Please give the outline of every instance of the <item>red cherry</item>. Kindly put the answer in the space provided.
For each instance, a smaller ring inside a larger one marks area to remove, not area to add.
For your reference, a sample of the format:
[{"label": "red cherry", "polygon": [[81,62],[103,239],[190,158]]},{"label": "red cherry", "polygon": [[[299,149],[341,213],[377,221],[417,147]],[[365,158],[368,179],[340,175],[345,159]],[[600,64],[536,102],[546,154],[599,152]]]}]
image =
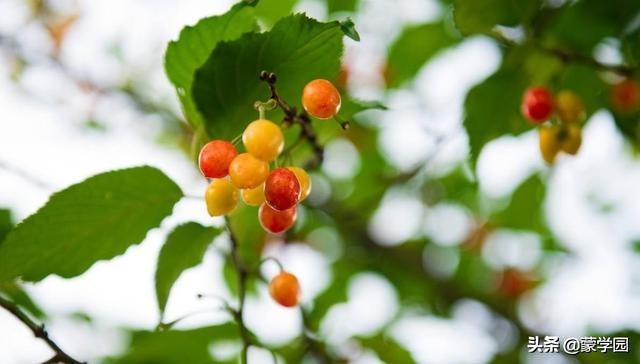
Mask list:
[{"label": "red cherry", "polygon": [[521,110],[524,116],[531,121],[538,124],[547,120],[552,116],[554,109],[554,103],[552,94],[547,88],[540,86],[532,87],[526,90],[522,99]]},{"label": "red cherry", "polygon": [[640,86],[637,81],[631,79],[627,79],[613,86],[611,97],[615,110],[622,113],[629,113],[637,110],[640,105]]},{"label": "red cherry", "polygon": [[199,168],[204,176],[210,178],[220,178],[224,177],[228,174],[231,161],[235,158],[238,153],[232,143],[224,140],[214,140],[204,145],[199,154]]},{"label": "red cherry", "polygon": [[270,173],[265,182],[265,198],[267,203],[273,208],[277,210],[286,210],[295,206],[299,199],[300,193],[300,184],[295,174],[290,170],[286,168],[276,168]]},{"label": "red cherry", "polygon": [[259,209],[259,220],[262,227],[267,231],[274,234],[280,233],[285,231],[292,227],[296,220],[297,214],[297,205],[291,208],[283,211],[275,210],[265,203],[263,203]]}]

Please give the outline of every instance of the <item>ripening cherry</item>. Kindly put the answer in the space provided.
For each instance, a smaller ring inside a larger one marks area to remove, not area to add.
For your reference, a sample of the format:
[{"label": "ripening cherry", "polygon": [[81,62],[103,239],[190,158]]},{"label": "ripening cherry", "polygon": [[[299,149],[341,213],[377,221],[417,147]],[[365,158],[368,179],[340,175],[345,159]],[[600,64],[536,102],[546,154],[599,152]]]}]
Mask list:
[{"label": "ripening cherry", "polygon": [[640,108],[640,86],[637,81],[631,79],[627,79],[613,86],[611,97],[613,105],[616,111],[624,113],[630,113],[636,111]]},{"label": "ripening cherry", "polygon": [[565,129],[561,146],[562,151],[569,154],[573,155],[577,154],[582,142],[581,128],[575,125],[570,125]]},{"label": "ripening cherry", "polygon": [[296,220],[297,214],[297,205],[289,209],[281,211],[274,209],[264,202],[259,209],[259,221],[261,225],[266,231],[274,234],[281,233],[292,227]]},{"label": "ripening cherry", "polygon": [[205,177],[212,178],[220,178],[224,177],[228,174],[230,162],[238,155],[236,148],[230,142],[223,140],[213,140],[203,146],[199,155],[199,167],[201,172]]},{"label": "ripening cherry", "polygon": [[227,214],[233,210],[236,206],[239,198],[237,189],[228,179],[214,179],[209,185],[205,193],[205,197],[208,213],[212,216],[219,216]]},{"label": "ripening cherry", "polygon": [[559,138],[560,130],[558,126],[555,125],[551,126],[544,126],[539,128],[539,146],[542,158],[545,162],[549,164],[553,164],[557,155],[561,148],[561,143]]},{"label": "ripening cherry", "polygon": [[286,168],[291,171],[295,174],[295,175],[300,185],[300,193],[298,201],[302,201],[307,198],[310,193],[311,189],[311,180],[307,172],[303,168],[291,166]]},{"label": "ripening cherry", "polygon": [[521,107],[521,111],[526,118],[532,122],[538,124],[547,120],[552,116],[554,109],[554,103],[552,94],[546,87],[538,86],[536,87],[532,87],[526,90],[523,96]]},{"label": "ripening cherry", "polygon": [[267,162],[273,161],[282,151],[284,146],[284,136],[279,126],[268,120],[260,119],[254,121],[247,126],[242,135],[243,144],[248,152],[257,158]]},{"label": "ripening cherry", "polygon": [[323,79],[317,79],[310,82],[304,87],[302,95],[302,103],[304,108],[310,115],[320,119],[329,119],[335,116],[340,109],[341,99],[339,92],[331,82]]},{"label": "ripening cherry", "polygon": [[296,205],[299,200],[300,192],[301,190],[299,181],[294,172],[286,168],[276,168],[270,173],[265,182],[265,195],[266,203],[271,207],[277,210],[286,210],[291,208]]},{"label": "ripening cherry", "polygon": [[557,93],[555,104],[558,117],[561,122],[566,123],[578,123],[583,121],[586,117],[586,112],[584,104],[579,96],[573,92],[568,90],[564,90]]},{"label": "ripening cherry", "polygon": [[231,163],[229,167],[229,173],[232,183],[238,188],[244,189],[257,187],[265,181],[269,173],[269,167],[267,162],[261,160],[248,153],[243,153],[236,156]]},{"label": "ripening cherry", "polygon": [[241,193],[244,201],[247,205],[254,206],[260,206],[265,200],[264,188],[264,184],[260,184],[259,186],[251,189],[243,189]]},{"label": "ripening cherry", "polygon": [[535,287],[537,280],[533,273],[521,271],[510,268],[503,271],[499,276],[498,291],[505,296],[512,298],[519,298],[521,295]]},{"label": "ripening cherry", "polygon": [[269,285],[269,293],[276,302],[285,307],[294,307],[299,303],[300,297],[300,286],[298,280],[295,275],[287,272],[281,272],[272,279]]}]

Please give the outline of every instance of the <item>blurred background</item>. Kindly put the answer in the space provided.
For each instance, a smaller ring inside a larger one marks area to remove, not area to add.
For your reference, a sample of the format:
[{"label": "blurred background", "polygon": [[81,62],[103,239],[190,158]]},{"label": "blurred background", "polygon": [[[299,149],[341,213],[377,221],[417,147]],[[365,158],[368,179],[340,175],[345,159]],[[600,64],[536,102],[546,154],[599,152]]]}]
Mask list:
[{"label": "blurred background", "polygon": [[[294,9],[321,20],[353,18],[361,37],[360,43],[345,38],[342,91],[364,100],[382,101],[389,109],[360,113],[355,130],[326,138],[326,162],[313,175],[313,190],[294,233],[284,239],[272,238],[262,254],[276,257],[301,280],[304,304],[314,308],[317,331],[332,354],[353,363],[403,363],[405,350],[417,363],[623,363],[639,361],[640,297],[640,191],[640,164],[633,149],[618,130],[610,110],[594,109],[583,129],[583,145],[577,157],[562,157],[552,170],[540,159],[536,130],[496,139],[483,148],[475,167],[468,163],[468,137],[463,125],[466,92],[499,69],[505,49],[495,39],[481,35],[461,38],[452,25],[450,3],[433,0],[362,0],[358,1],[282,0]],[[0,0],[0,205],[3,221],[18,222],[40,208],[52,192],[106,170],[139,165],[155,165],[175,180],[187,194],[200,196],[206,185],[189,155],[190,133],[185,124],[175,92],[163,72],[163,56],[168,41],[176,38],[181,28],[205,16],[227,12],[234,0],[119,0]],[[66,351],[93,363],[128,352],[131,331],[155,329],[159,319],[154,290],[155,262],[167,232],[182,221],[197,221],[207,225],[222,223],[208,216],[201,201],[186,198],[178,204],[172,216],[124,255],[95,265],[80,277],[65,280],[53,275],[38,283],[14,287],[36,317],[47,324],[49,332]],[[232,295],[225,278],[225,257],[210,248],[203,264],[186,272],[175,285],[165,313],[168,321],[196,312],[175,326],[184,329],[230,320],[215,300],[197,299],[198,294]],[[266,344],[282,348],[301,334],[300,313],[277,306],[260,285],[248,298],[246,323]],[[630,337],[630,353],[601,355],[528,354],[526,344],[529,335]],[[0,309],[0,364],[36,363],[48,359],[52,352],[13,316]],[[441,24],[442,38],[416,40],[415,47],[454,38],[408,76],[390,66],[389,53],[400,37],[424,24]],[[616,64],[623,62],[619,43],[604,37],[589,55],[602,62]],[[219,357],[233,358],[240,348],[238,341],[213,342],[208,348]],[[251,348],[250,363],[272,363],[271,356],[266,350]],[[497,110],[489,110],[483,121],[490,125]],[[551,7],[565,6],[563,1],[549,1]],[[389,341],[397,345],[398,355],[388,347]],[[322,362],[309,353],[306,362]],[[264,266],[267,275],[276,267]]]}]

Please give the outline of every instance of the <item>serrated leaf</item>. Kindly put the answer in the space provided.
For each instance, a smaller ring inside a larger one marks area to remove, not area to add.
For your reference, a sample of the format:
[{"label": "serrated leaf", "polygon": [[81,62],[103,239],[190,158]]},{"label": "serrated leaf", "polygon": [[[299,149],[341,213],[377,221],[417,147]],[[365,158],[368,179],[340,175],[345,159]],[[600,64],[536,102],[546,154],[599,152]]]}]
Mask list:
[{"label": "serrated leaf", "polygon": [[217,228],[207,227],[194,222],[189,222],[175,228],[169,235],[160,252],[155,276],[156,292],[157,301],[161,312],[163,312],[166,306],[172,286],[186,269],[196,266],[201,262],[208,247],[212,242],[214,238],[220,234],[223,230]]},{"label": "serrated leaf", "polygon": [[15,227],[0,246],[0,282],[20,278],[26,281],[36,282],[51,274],[56,274],[68,279],[81,274],[98,261],[110,259],[125,252],[130,246],[141,242],[149,230],[158,226],[165,217],[171,214],[174,205],[183,195],[179,187],[161,171],[152,167],[145,166],[125,169],[99,174],[54,194],[42,208]]},{"label": "serrated leaf", "polygon": [[529,22],[535,13],[541,6],[541,0],[456,0],[454,3],[454,20],[457,27],[463,34],[484,33],[491,31],[496,25],[513,26]]},{"label": "serrated leaf", "polygon": [[388,77],[388,81],[389,87],[395,87],[399,86],[406,81],[412,79],[424,65],[440,51],[457,43],[458,39],[446,29],[444,22],[440,22],[428,23],[405,28],[401,34],[391,46],[387,57]]},{"label": "serrated leaf", "polygon": [[191,94],[192,83],[195,72],[204,62],[219,42],[235,39],[245,33],[258,30],[257,25],[253,12],[253,8],[242,3],[233,7],[226,13],[222,15],[209,17],[200,20],[196,25],[183,28],[177,40],[169,43],[165,56],[165,71],[169,79],[175,87],[182,104],[185,115],[192,126],[196,127],[202,124],[201,117],[198,113]]},{"label": "serrated leaf", "polygon": [[249,33],[234,41],[219,43],[205,63],[196,73],[193,88],[194,99],[198,109],[204,117],[206,129],[210,137],[231,139],[240,134],[247,124],[256,118],[257,114],[253,107],[254,101],[267,99],[269,95],[268,86],[257,77],[261,71],[265,70],[276,73],[278,77],[277,87],[281,96],[292,105],[298,105],[303,87],[309,81],[317,78],[334,79],[340,68],[340,57],[342,53],[342,39],[343,35],[338,22],[322,23],[299,14],[284,18],[274,25],[271,31],[263,33]]},{"label": "serrated leaf", "polygon": [[144,364],[148,363],[161,364],[205,364],[216,362],[210,353],[209,348],[211,344],[218,341],[239,339],[239,331],[236,323],[225,323],[220,325],[188,330],[173,330],[156,332],[146,331],[134,332],[127,352],[120,357],[107,359],[106,363],[113,363]]},{"label": "serrated leaf", "polygon": [[520,109],[521,96],[527,84],[526,79],[518,69],[502,69],[478,85],[472,88],[467,95],[465,102],[465,112],[464,125],[469,136],[471,162],[474,167],[481,150],[485,144],[494,139],[507,134],[518,134],[531,129],[531,125],[521,116]]}]

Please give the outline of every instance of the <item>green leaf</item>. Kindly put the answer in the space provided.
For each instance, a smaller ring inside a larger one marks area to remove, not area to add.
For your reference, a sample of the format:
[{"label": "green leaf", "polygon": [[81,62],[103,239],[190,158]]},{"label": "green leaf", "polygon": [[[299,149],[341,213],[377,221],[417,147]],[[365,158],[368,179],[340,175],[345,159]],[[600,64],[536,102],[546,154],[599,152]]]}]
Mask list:
[{"label": "green leaf", "polygon": [[352,39],[356,41],[360,41],[360,36],[358,32],[355,27],[355,25],[351,18],[347,18],[346,20],[340,22],[340,25],[341,29],[345,35]]},{"label": "green leaf", "polygon": [[165,217],[171,214],[174,205],[183,195],[179,187],[161,171],[152,167],[144,166],[108,172],[97,175],[54,194],[44,206],[14,228],[0,246],[0,282],[20,277],[24,280],[36,282],[51,274],[56,274],[68,278],[80,275],[99,260],[110,259],[125,252],[130,246],[141,242],[149,230],[158,226]]},{"label": "green leaf", "polygon": [[188,330],[173,330],[156,332],[144,331],[133,332],[131,341],[128,351],[120,357],[107,359],[107,363],[174,364],[206,364],[216,362],[209,352],[209,346],[213,343],[218,341],[239,339],[239,331],[236,323],[226,323],[220,325]]},{"label": "green leaf", "polygon": [[11,215],[11,211],[6,209],[0,209],[0,245],[4,239],[9,232],[13,227],[13,220]]},{"label": "green leaf", "polygon": [[191,94],[194,73],[204,62],[219,42],[236,39],[244,33],[258,30],[253,13],[253,8],[240,3],[223,15],[208,17],[200,20],[196,25],[183,28],[177,40],[169,43],[165,56],[165,71],[169,79],[175,87],[182,104],[186,118],[192,126],[196,127],[202,124],[201,117],[198,113]]},{"label": "green leaf", "polygon": [[334,79],[340,68],[340,57],[342,53],[342,33],[338,22],[321,23],[299,14],[284,18],[277,23],[270,32],[245,34],[239,39],[232,41],[219,43],[206,62],[196,73],[193,88],[194,99],[198,108],[205,119],[206,129],[210,137],[231,139],[240,134],[247,124],[256,118],[257,114],[253,107],[254,101],[267,99],[269,95],[268,86],[257,77],[261,71],[265,70],[276,73],[278,77],[277,87],[280,94],[288,103],[295,105],[299,104],[301,92],[305,84],[316,78]]},{"label": "green leaf", "polygon": [[541,0],[456,0],[454,3],[454,20],[457,27],[463,34],[482,33],[490,32],[496,25],[511,26],[515,26],[528,23],[535,14],[541,7]]},{"label": "green leaf", "polygon": [[266,234],[264,230],[261,226],[258,219],[258,208],[242,204],[235,209],[229,217],[229,226],[237,242],[240,257],[244,263],[249,265],[257,263],[260,259],[265,240]]},{"label": "green leaf", "polygon": [[531,129],[531,125],[521,116],[520,109],[521,96],[527,84],[526,79],[520,70],[504,68],[470,90],[465,101],[465,113],[464,124],[469,137],[471,163],[475,166],[476,161],[483,146],[490,141],[506,134],[518,134]]},{"label": "green leaf", "polygon": [[[545,33],[544,44],[550,46],[565,47],[589,56],[594,47],[604,39],[610,37],[619,37],[640,10],[640,3],[636,0],[614,0],[610,1],[590,0],[582,0],[575,2],[571,2],[561,8],[550,18],[552,22]],[[584,26],[584,24],[589,24],[588,28],[583,31],[576,31]]]},{"label": "green leaf", "polygon": [[255,14],[269,27],[273,26],[276,21],[290,14],[296,4],[297,4],[298,0],[260,0],[255,7]]},{"label": "green leaf", "polygon": [[162,313],[165,309],[170,292],[173,285],[184,271],[199,264],[202,260],[207,249],[215,237],[219,235],[223,230],[211,227],[206,227],[194,222],[189,222],[175,228],[168,237],[160,252],[155,277],[157,302]]},{"label": "green leaf", "polygon": [[355,115],[361,112],[369,110],[387,110],[386,106],[380,102],[376,101],[364,101],[347,97],[343,98],[339,112],[340,118],[351,121]]},{"label": "green leaf", "polygon": [[46,314],[31,298],[28,293],[24,290],[22,286],[17,283],[13,282],[5,282],[0,284],[0,292],[5,294],[12,302],[29,312],[32,315],[37,318],[42,319],[46,318]]},{"label": "green leaf", "polygon": [[331,14],[338,12],[354,12],[358,4],[358,0],[326,0],[328,13]]},{"label": "green leaf", "polygon": [[405,28],[402,33],[391,46],[387,57],[389,77],[389,87],[397,87],[406,81],[411,80],[423,66],[426,63],[440,51],[457,43],[458,38],[446,29],[444,21],[422,24]]},{"label": "green leaf", "polygon": [[391,338],[381,333],[380,333],[371,337],[364,337],[358,338],[361,345],[374,351],[382,362],[389,363],[403,363],[410,364],[415,362],[408,350],[403,347]]},{"label": "green leaf", "polygon": [[521,230],[530,230],[542,233],[546,232],[543,220],[543,212],[542,208],[545,194],[545,186],[538,175],[534,174],[526,180],[513,192],[510,202],[506,208],[498,212],[491,218],[491,222],[497,226]]}]

